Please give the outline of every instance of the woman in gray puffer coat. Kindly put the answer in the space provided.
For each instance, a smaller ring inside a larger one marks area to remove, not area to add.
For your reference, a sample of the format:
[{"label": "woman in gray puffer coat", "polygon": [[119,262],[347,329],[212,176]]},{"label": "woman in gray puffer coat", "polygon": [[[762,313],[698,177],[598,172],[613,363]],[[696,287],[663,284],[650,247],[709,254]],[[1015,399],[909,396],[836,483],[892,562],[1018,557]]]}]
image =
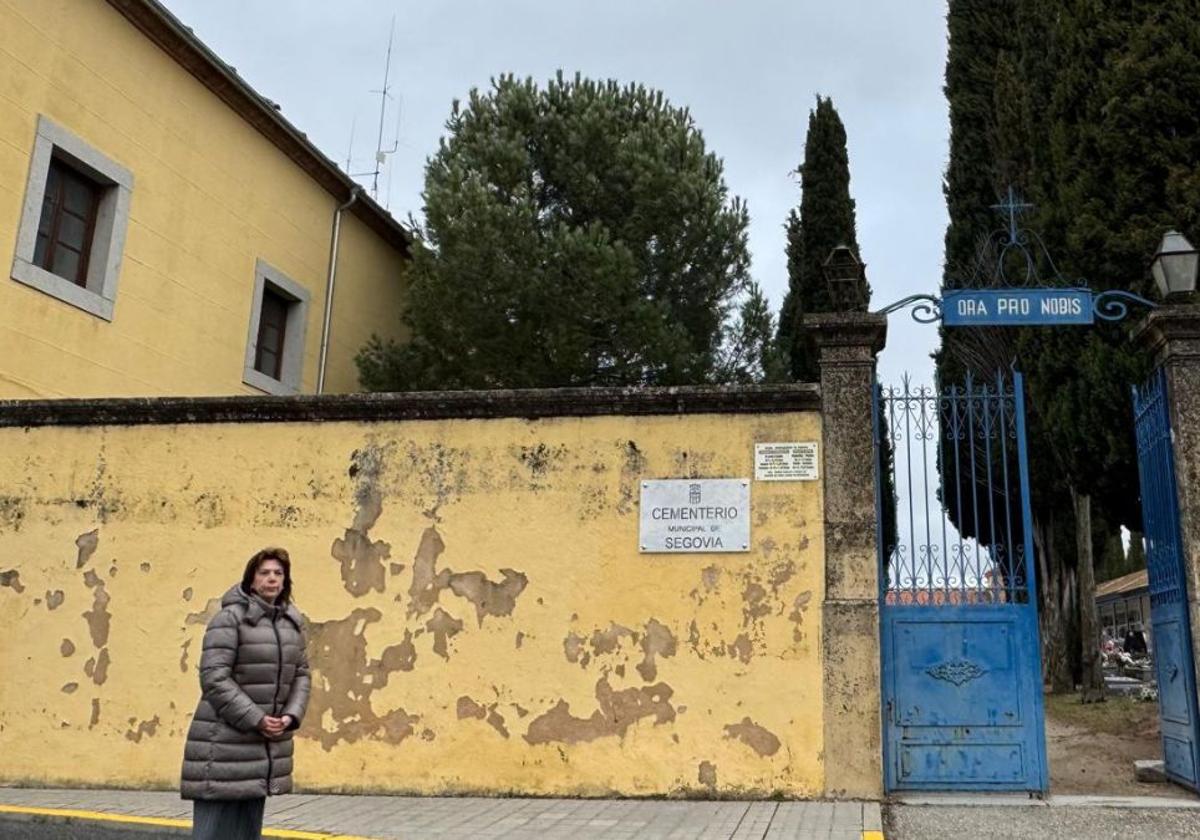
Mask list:
[{"label": "woman in gray puffer coat", "polygon": [[291,601],[290,559],[283,548],[267,548],[255,554],[248,562],[241,582],[230,589],[222,599],[222,609],[207,625],[200,664],[201,697],[188,732],[182,771],[181,797],[194,801],[193,837],[208,840],[253,840],[261,836],[265,796],[289,793],[292,788],[293,733],[301,724],[311,689],[301,615]]}]

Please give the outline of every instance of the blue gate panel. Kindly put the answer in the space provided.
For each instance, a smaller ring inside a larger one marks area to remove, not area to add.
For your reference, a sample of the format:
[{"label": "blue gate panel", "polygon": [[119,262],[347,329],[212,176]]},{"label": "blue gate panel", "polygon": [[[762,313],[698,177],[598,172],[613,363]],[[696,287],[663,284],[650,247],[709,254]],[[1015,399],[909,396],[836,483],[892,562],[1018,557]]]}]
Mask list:
[{"label": "blue gate panel", "polygon": [[1027,762],[1023,743],[980,744],[976,743],[949,747],[942,744],[920,745],[906,745],[901,748],[899,779],[902,784],[909,786],[918,785],[943,788],[950,784],[961,786],[963,781],[976,782],[989,786],[998,783],[1010,785],[1021,782],[1025,777]]},{"label": "blue gate panel", "polygon": [[[1036,597],[1029,505],[1022,382],[1019,373],[986,381],[967,380],[942,390],[910,386],[876,390],[875,412],[878,483],[882,677],[886,790],[1044,791],[1047,786]],[[882,495],[884,486],[896,489],[892,499]]]},{"label": "blue gate panel", "polygon": [[[1162,689],[1159,694],[1160,714],[1163,721],[1189,727],[1193,724],[1192,704],[1183,689],[1186,685],[1185,670],[1192,664],[1185,659],[1188,654],[1187,634],[1188,628],[1185,616],[1175,616],[1161,621],[1155,620],[1152,625],[1156,674]],[[1162,612],[1183,612],[1182,605],[1164,605]],[[1177,607],[1173,611],[1170,606]]]},{"label": "blue gate panel", "polygon": [[1172,767],[1174,776],[1187,782],[1190,786],[1195,787],[1197,782],[1197,774],[1193,752],[1193,745],[1189,740],[1163,735],[1164,764]]},{"label": "blue gate panel", "polygon": [[[986,726],[1022,724],[1023,718],[1019,693],[1012,688],[1021,682],[1019,674],[1014,673],[1013,620],[981,621],[959,620],[933,615],[924,621],[896,618],[891,655],[897,667],[897,698],[904,698],[904,704],[896,709],[899,726]],[[948,612],[934,608],[928,612]]]},{"label": "blue gate panel", "polygon": [[1159,710],[1165,772],[1170,779],[1194,789],[1200,789],[1200,712],[1188,614],[1174,457],[1165,374],[1160,368],[1144,386],[1133,391],[1141,498],[1151,605],[1153,652],[1159,696]]}]

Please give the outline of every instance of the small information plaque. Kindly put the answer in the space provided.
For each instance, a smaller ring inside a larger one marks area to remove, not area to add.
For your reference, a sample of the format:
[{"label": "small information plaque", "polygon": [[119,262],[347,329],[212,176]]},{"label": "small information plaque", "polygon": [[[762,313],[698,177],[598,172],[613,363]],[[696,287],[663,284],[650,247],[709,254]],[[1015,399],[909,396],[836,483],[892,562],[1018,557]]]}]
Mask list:
[{"label": "small information plaque", "polygon": [[755,479],[761,481],[807,481],[819,479],[818,442],[779,442],[755,444]]},{"label": "small information plaque", "polygon": [[750,479],[684,479],[680,480],[649,480],[641,482],[639,532],[639,551],[646,553],[684,553],[747,552],[750,548]]}]

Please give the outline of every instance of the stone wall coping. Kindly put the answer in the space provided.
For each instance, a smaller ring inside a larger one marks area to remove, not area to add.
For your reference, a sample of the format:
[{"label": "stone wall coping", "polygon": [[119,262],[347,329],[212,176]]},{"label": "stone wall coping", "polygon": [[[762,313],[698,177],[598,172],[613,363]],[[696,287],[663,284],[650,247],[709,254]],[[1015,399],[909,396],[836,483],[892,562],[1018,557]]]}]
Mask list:
[{"label": "stone wall coping", "polygon": [[0,427],[111,426],[220,423],[383,421],[660,415],[772,413],[820,411],[820,390],[817,384],[777,385],[538,389],[516,390],[414,392],[336,395],[116,398],[0,401]]},{"label": "stone wall coping", "polygon": [[1152,356],[1156,366],[1163,364],[1169,357],[1194,355],[1197,351],[1196,343],[1200,338],[1200,305],[1193,304],[1179,305],[1166,304],[1152,310],[1135,326],[1131,338]]},{"label": "stone wall coping", "polygon": [[885,314],[865,312],[829,312],[811,314],[803,316],[802,323],[809,332],[814,342],[820,346],[865,346],[873,353],[877,353],[885,346],[888,321]]}]

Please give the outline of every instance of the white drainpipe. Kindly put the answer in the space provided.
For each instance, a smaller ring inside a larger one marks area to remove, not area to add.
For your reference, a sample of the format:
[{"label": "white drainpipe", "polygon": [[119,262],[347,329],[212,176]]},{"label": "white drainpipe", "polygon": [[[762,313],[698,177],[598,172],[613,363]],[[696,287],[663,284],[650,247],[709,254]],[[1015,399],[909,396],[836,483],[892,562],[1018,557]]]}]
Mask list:
[{"label": "white drainpipe", "polygon": [[330,252],[319,363],[316,392],[319,396],[324,390],[334,290],[335,284],[341,220],[342,213],[357,201],[362,188],[355,184],[348,200],[337,208],[333,217]]}]

